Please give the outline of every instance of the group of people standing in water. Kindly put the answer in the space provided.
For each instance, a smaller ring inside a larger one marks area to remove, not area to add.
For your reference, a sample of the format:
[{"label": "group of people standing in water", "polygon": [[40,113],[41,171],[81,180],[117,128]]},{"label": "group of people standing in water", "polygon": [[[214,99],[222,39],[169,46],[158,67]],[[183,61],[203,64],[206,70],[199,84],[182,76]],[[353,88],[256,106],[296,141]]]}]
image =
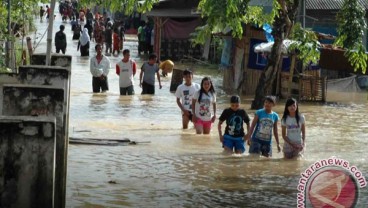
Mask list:
[{"label": "group of people standing in water", "polygon": [[[272,157],[272,136],[274,136],[279,153],[281,149],[278,132],[278,123],[280,120],[278,114],[272,110],[276,103],[276,99],[272,96],[267,96],[264,101],[264,107],[256,111],[252,123],[245,110],[240,108],[240,97],[235,95],[230,98],[230,107],[223,110],[219,118],[218,127],[219,139],[225,152],[230,153],[243,154],[246,150],[246,144],[249,144],[249,153],[261,155],[265,157]],[[183,73],[184,84],[179,85],[175,93],[177,104],[182,112],[182,124],[184,129],[187,129],[190,121],[193,122],[197,134],[209,134],[213,124],[217,120],[216,111],[216,96],[214,87],[210,78],[206,77],[203,78],[200,85],[193,82],[193,73],[189,70],[185,70]],[[284,141],[283,152],[285,158],[295,158],[301,156],[305,148],[305,119],[303,115],[299,113],[298,103],[293,97],[286,100],[284,112],[281,119],[282,137]],[[223,132],[222,123],[226,123],[225,131]],[[244,130],[244,122],[246,125],[246,134]]]}]

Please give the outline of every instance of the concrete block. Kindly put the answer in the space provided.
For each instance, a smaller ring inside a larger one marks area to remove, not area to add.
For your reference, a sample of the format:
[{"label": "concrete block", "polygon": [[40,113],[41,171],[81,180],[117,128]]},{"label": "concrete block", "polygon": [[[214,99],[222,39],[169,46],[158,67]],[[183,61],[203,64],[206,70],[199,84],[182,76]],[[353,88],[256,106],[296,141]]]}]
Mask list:
[{"label": "concrete block", "polygon": [[63,197],[65,197],[66,173],[66,167],[68,139],[68,135],[66,132],[67,123],[66,121],[68,112],[66,108],[64,97],[64,89],[47,86],[14,84],[10,85],[3,85],[3,115],[12,116],[34,116],[50,118],[56,117],[56,153],[55,198],[55,207],[64,207],[60,204],[64,203]]},{"label": "concrete block", "polygon": [[[17,75],[13,73],[11,74],[0,74],[0,91],[3,91],[2,85],[7,84],[23,84],[40,85],[51,86],[59,88],[63,88],[65,93],[64,98],[66,106],[69,106],[69,101],[70,79],[70,69],[63,67],[54,66],[32,65],[25,65],[19,67]],[[0,112],[2,112],[2,102],[0,105]],[[1,92],[0,94],[0,100],[3,100]]]},{"label": "concrete block", "polygon": [[18,73],[19,74],[18,79],[19,83],[25,84],[40,85],[59,87],[64,88],[64,89],[69,87],[68,83],[70,76],[70,69],[66,67],[55,66],[33,65],[21,65],[23,66],[19,66]]},{"label": "concrete block", "polygon": [[32,208],[41,207],[50,208],[54,207],[54,187],[56,135],[55,118],[21,117],[5,117],[1,116],[0,121],[0,207],[7,208]]},{"label": "concrete block", "polygon": [[[57,66],[66,67],[70,69],[71,68],[72,60],[72,56],[60,54],[52,54],[51,59],[51,66]],[[40,54],[33,54],[31,58],[31,64],[34,65],[45,65],[46,63],[46,54],[42,53]]]},{"label": "concrete block", "polygon": [[[34,65],[24,65],[19,67],[18,74],[0,74],[0,92],[3,92],[3,84],[24,84],[46,86],[60,88],[64,89],[64,107],[63,131],[65,136],[64,155],[65,155],[64,162],[64,167],[68,166],[67,165],[68,140],[69,124],[69,104],[71,72],[70,68],[66,67],[56,66]],[[55,191],[61,195],[65,194],[66,186],[66,170],[65,168],[63,179],[57,179],[60,181],[64,181],[65,183],[60,187],[55,187],[61,191]],[[0,102],[0,115],[3,111],[3,102]],[[4,100],[3,99],[3,93],[0,93],[0,101]],[[64,196],[59,196],[58,199],[62,199],[64,202]],[[65,64],[65,65],[70,67],[70,64]]]}]

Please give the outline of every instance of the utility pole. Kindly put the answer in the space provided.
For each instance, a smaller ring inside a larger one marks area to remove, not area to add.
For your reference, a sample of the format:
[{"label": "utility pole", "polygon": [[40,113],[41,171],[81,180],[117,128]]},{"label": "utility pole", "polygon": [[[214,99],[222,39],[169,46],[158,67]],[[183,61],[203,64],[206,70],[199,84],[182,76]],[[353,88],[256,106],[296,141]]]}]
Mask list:
[{"label": "utility pole", "polygon": [[55,8],[56,0],[51,0],[50,10],[49,19],[48,32],[47,39],[47,43],[46,60],[46,65],[51,65],[51,51],[52,47],[53,31],[54,13]]},{"label": "utility pole", "polygon": [[302,26],[305,30],[306,22],[306,0],[302,0]]},{"label": "utility pole", "polygon": [[11,52],[12,54],[11,45],[11,39],[10,41],[11,35],[11,11],[10,13],[11,5],[11,0],[7,0],[7,8],[8,12],[7,19],[7,24],[8,33],[9,37],[7,38],[6,47],[6,63],[6,67],[11,68]]},{"label": "utility pole", "polygon": [[306,0],[300,0],[299,5],[299,16],[298,14],[299,18],[298,19],[301,24],[302,28],[306,29],[305,28],[306,24]]}]

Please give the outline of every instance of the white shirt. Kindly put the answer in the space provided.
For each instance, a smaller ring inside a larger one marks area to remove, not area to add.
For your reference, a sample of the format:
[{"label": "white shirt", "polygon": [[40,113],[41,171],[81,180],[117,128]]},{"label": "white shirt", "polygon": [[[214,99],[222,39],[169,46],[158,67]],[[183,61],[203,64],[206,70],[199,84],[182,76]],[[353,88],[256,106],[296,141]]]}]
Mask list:
[{"label": "white shirt", "polygon": [[128,62],[125,62],[121,61],[117,63],[117,67],[118,66],[120,71],[119,76],[119,85],[121,88],[125,88],[134,85],[133,72],[133,67],[134,61],[129,59]]},{"label": "white shirt", "polygon": [[200,90],[199,90],[197,91],[196,91],[193,97],[193,99],[196,99],[195,108],[195,113],[197,118],[199,118],[204,121],[210,121],[213,115],[211,108],[211,105],[215,103],[216,103],[216,95],[211,93],[208,93],[208,95],[204,93],[202,93],[202,96],[200,102],[198,102],[199,95]]},{"label": "white shirt", "polygon": [[287,132],[287,136],[291,142],[298,144],[301,144],[302,142],[301,127],[305,122],[305,117],[302,115],[300,115],[299,118],[299,127],[298,125],[295,117],[293,117],[287,116],[286,121],[286,123],[283,118],[281,121],[281,125],[286,127]]},{"label": "white shirt", "polygon": [[90,71],[92,75],[92,76],[96,77],[100,77],[102,75],[107,76],[111,67],[110,61],[106,56],[102,56],[102,59],[99,64],[95,55],[94,57],[91,58],[90,63]]},{"label": "white shirt", "polygon": [[184,108],[189,111],[192,112],[192,100],[194,93],[200,89],[200,85],[196,83],[193,83],[189,86],[188,86],[184,83],[178,86],[176,91],[175,94],[176,97],[181,99],[181,102]]}]

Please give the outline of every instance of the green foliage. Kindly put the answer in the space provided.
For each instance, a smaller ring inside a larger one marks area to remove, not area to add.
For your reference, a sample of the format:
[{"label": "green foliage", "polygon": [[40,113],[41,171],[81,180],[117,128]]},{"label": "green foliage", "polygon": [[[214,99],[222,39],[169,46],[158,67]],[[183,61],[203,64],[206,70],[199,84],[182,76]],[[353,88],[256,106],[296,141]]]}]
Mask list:
[{"label": "green foliage", "polygon": [[363,74],[365,74],[367,67],[368,58],[368,54],[366,53],[364,48],[363,45],[360,45],[358,49],[353,51],[354,50],[347,50],[345,53],[345,55],[348,59],[351,65],[354,67],[355,71],[360,69],[361,70]]},{"label": "green foliage", "polygon": [[[33,0],[23,0],[19,1],[11,1],[11,21],[20,25],[26,24],[30,25],[30,22],[33,20],[32,16],[35,15],[35,11],[36,7],[38,12],[39,7],[37,6],[39,1]],[[7,16],[8,16],[7,4],[6,3],[1,7],[0,8],[0,16],[4,18],[0,18],[0,40],[5,40],[7,39],[14,40],[14,36],[9,37],[7,28],[8,28]]]},{"label": "green foliage", "polygon": [[364,17],[365,17],[365,12],[363,8],[359,5],[358,0],[345,0],[342,8],[337,15],[338,25],[338,36],[334,44],[344,48],[348,50],[345,54],[349,61],[356,71],[360,70],[365,73],[367,66],[368,54],[366,54],[363,45],[362,38],[364,35],[364,31],[367,27]]},{"label": "green foliage", "polygon": [[316,63],[317,63],[319,59],[320,55],[318,39],[315,33],[316,32],[310,31],[312,30],[303,29],[300,23],[298,23],[293,26],[290,36],[290,39],[295,40],[296,42],[290,45],[289,50],[291,53],[295,52],[300,60],[302,60],[304,65],[311,63],[309,62]]},{"label": "green foliage", "polygon": [[256,6],[248,6],[249,0],[201,0],[199,3],[198,8],[201,13],[202,17],[206,20],[206,25],[196,29],[197,36],[194,41],[197,43],[204,43],[206,39],[210,36],[212,32],[225,32],[230,31],[233,37],[241,38],[244,31],[243,26],[248,23],[262,25],[265,23],[272,23],[274,17],[278,14],[277,10],[279,7],[277,1],[273,1],[274,5],[272,12],[267,14],[264,12],[262,7]]},{"label": "green foliage", "polygon": [[158,0],[143,0],[145,1],[137,0],[86,0],[81,0],[80,2],[83,7],[88,7],[91,5],[100,5],[104,7],[109,9],[114,12],[117,11],[124,11],[125,14],[128,15],[132,14],[135,11],[142,13],[144,13],[151,10],[154,4],[158,3],[160,1]]}]

